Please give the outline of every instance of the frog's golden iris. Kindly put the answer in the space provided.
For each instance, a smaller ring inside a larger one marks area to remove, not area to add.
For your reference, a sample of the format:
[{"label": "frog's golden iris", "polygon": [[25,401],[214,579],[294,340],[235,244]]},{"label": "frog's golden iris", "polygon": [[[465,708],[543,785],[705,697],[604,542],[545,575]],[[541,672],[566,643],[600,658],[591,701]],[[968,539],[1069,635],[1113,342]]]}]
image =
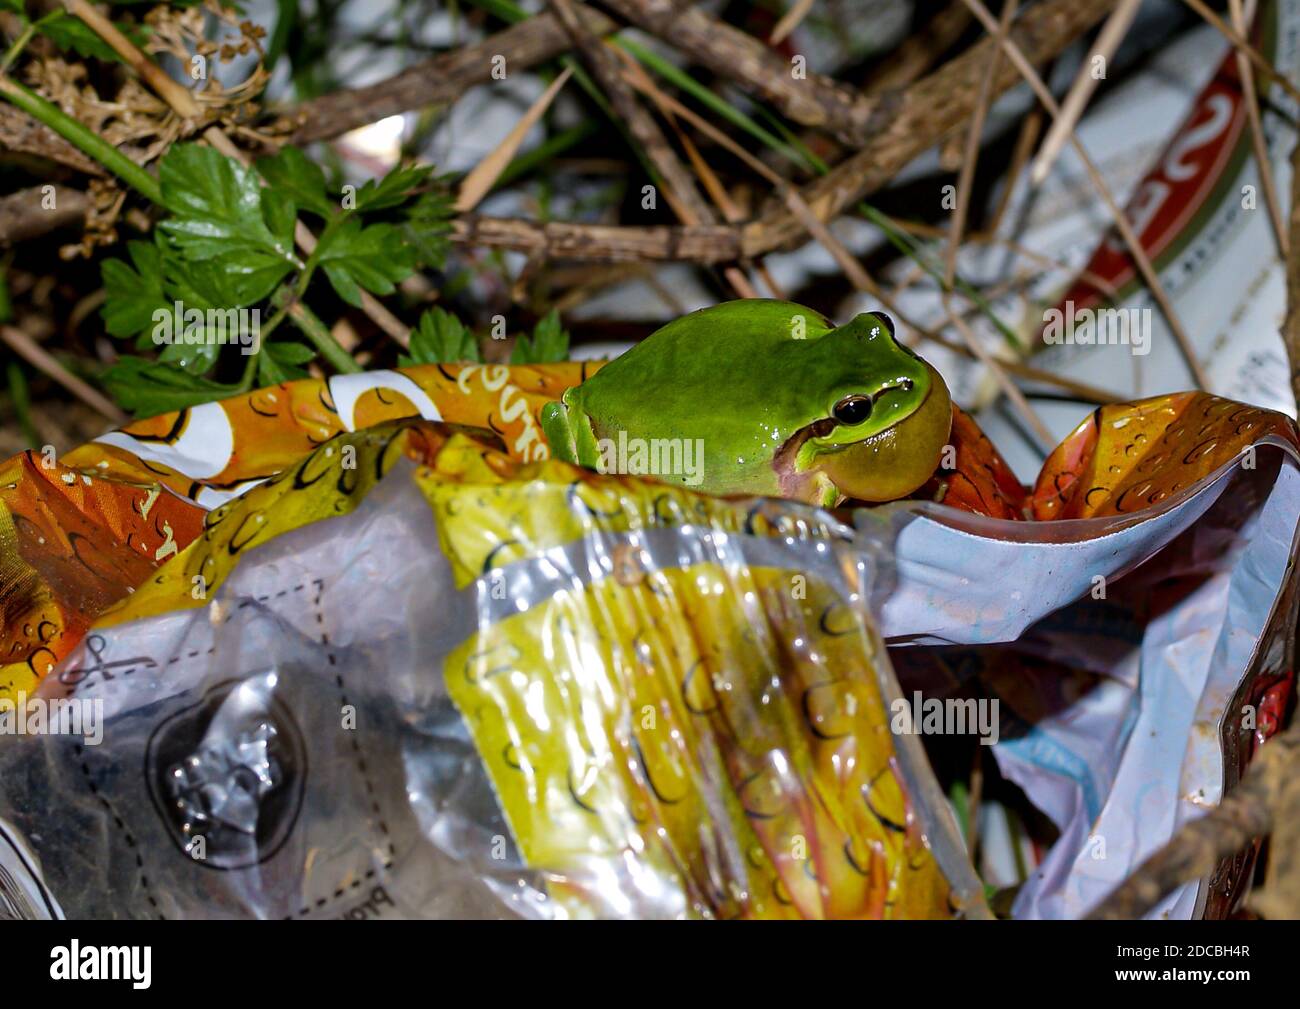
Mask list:
[{"label": "frog's golden iris", "polygon": [[[660,444],[697,443],[703,446],[702,482],[693,473],[692,486],[705,492],[772,495],[832,505],[847,498],[878,502],[904,497],[932,476],[951,431],[951,404],[945,383],[932,367],[896,341],[888,317],[868,312],[835,329],[814,310],[781,300],[730,301],[672,321],[543,410],[542,425],[557,458],[597,468],[603,441],[633,438]],[[685,483],[684,474],[666,472],[654,474],[667,481]]]}]

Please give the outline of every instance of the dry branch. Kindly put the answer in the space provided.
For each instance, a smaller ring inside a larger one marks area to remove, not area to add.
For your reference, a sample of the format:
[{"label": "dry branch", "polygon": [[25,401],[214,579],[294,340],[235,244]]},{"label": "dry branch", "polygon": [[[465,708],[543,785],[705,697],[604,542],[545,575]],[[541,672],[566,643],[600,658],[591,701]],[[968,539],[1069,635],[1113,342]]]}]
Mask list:
[{"label": "dry branch", "polygon": [[920,30],[904,40],[894,52],[874,69],[863,85],[864,94],[872,95],[882,91],[904,87],[918,78],[927,70],[949,49],[953,46],[972,21],[972,15],[959,0],[953,0]]},{"label": "dry branch", "polygon": [[[1300,254],[1292,254],[1287,261],[1287,312],[1282,333],[1290,371],[1291,387],[1296,400],[1300,404]],[[1289,247],[1293,250],[1300,250],[1300,142],[1293,147],[1291,158],[1291,183],[1289,225]]]},{"label": "dry branch", "polygon": [[[454,222],[452,240],[463,245],[478,245],[589,261],[680,260],[709,263],[751,259],[801,239],[806,228],[782,200],[775,200],[762,215],[739,230],[723,226],[693,227],[620,227],[465,216]],[[884,186],[903,167],[968,118],[974,108],[979,82],[994,51],[994,40],[988,38],[912,86],[881,99],[870,145],[800,191],[801,197],[823,221],[833,218],[857,201]],[[1041,64],[1053,58],[1108,12],[1115,0],[1047,0],[1027,10],[1008,33],[1031,63]],[[993,81],[993,95],[1001,94],[1020,80],[1015,68],[1004,64]]]},{"label": "dry branch", "polygon": [[[595,261],[681,260],[712,264],[753,258],[801,239],[806,231],[783,201],[773,201],[763,215],[739,229],[718,225],[695,227],[619,227],[505,219],[465,215],[455,221],[451,238],[459,244],[509,249],[531,254]],[[831,219],[857,201],[884,186],[904,166],[966,120],[973,110],[979,81],[993,52],[993,40],[985,39],[912,86],[880,96],[870,121],[870,145],[809,185],[800,195],[822,221]],[[431,60],[369,88],[336,93],[303,105],[296,114],[301,123],[293,142],[316,141],[412,107],[454,100],[471,84],[490,79],[492,54],[505,55],[508,67],[528,66],[564,52],[571,43],[559,22],[550,14],[535,16],[480,43]],[[1023,13],[1009,34],[1032,64],[1041,64],[1053,58],[1107,14],[1116,0],[1045,0]],[[582,4],[574,4],[594,33],[614,29],[611,21]],[[1003,66],[993,84],[993,95],[1001,94],[1019,80],[1013,68]]]},{"label": "dry branch", "polygon": [[713,223],[717,220],[710,207],[700,195],[690,174],[683,165],[655,120],[638,102],[631,88],[623,79],[618,59],[591,30],[573,0],[547,0],[602,86],[614,109],[634,140],[639,145],[668,188],[665,195],[681,220],[690,225]]},{"label": "dry branch", "polygon": [[53,229],[83,221],[91,199],[84,191],[57,186],[55,207],[48,209],[43,206],[44,187],[33,187],[0,197],[0,245],[18,242],[44,234]]},{"label": "dry branch", "polygon": [[107,174],[102,167],[52,130],[18,109],[0,102],[0,152],[9,151],[35,155],[75,169],[86,174],[104,178]]},{"label": "dry branch", "polygon": [[[335,137],[349,130],[407,110],[455,101],[470,86],[491,82],[494,57],[504,57],[507,74],[520,71],[566,52],[571,46],[570,36],[555,15],[543,12],[479,42],[430,59],[373,86],[336,92],[310,101],[288,115],[298,125],[291,139],[298,144]],[[714,71],[763,96],[798,124],[834,129],[849,139],[862,133],[875,103],[823,76],[811,72],[802,80],[793,79],[790,66],[758,40],[697,10],[681,11],[665,0],[617,0],[608,4],[630,20],[646,25]],[[592,8],[577,2],[573,6],[588,31],[599,37],[617,30],[621,26]]]},{"label": "dry branch", "polygon": [[1221,859],[1236,854],[1253,840],[1269,833],[1273,829],[1280,800],[1300,758],[1300,723],[1275,736],[1262,747],[1243,778],[1212,812],[1183,826],[1166,846],[1146,860],[1137,870],[1091,912],[1090,919],[1127,919],[1140,917],[1162,897],[1183,883],[1194,881],[1212,872]]},{"label": "dry branch", "polygon": [[115,427],[126,422],[127,416],[113,403],[84,381],[71,373],[48,351],[22,329],[11,325],[0,325],[0,341],[38,370],[44,373],[103,416]]},{"label": "dry branch", "polygon": [[789,118],[801,125],[829,129],[855,148],[865,141],[876,103],[829,78],[808,70],[805,77],[795,78],[792,66],[763,42],[679,0],[606,0],[606,4],[625,18],[688,54],[692,59],[720,75],[734,80],[748,91],[765,99]]},{"label": "dry branch", "polygon": [[697,227],[593,225],[556,221],[542,223],[521,219],[506,219],[469,214],[460,216],[452,222],[451,240],[460,245],[508,249],[545,257],[609,262],[650,261],[690,261],[700,263],[718,263],[740,259],[740,235],[737,229],[723,225]]},{"label": "dry branch", "polygon": [[[558,20],[550,13],[534,16],[477,43],[428,59],[388,79],[363,88],[341,90],[309,101],[286,115],[298,125],[290,140],[298,145],[334,137],[383,118],[409,110],[454,102],[471,86],[491,82],[494,56],[504,57],[507,74],[518,72],[561,54],[571,48],[571,40]],[[584,5],[578,5],[590,31],[601,36],[618,28],[612,20]]]},{"label": "dry branch", "polygon": [[[865,147],[806,188],[802,196],[822,220],[830,220],[852,204],[887,184],[902,168],[953,129],[966,123],[973,111],[981,77],[995,50],[995,40],[986,38],[909,88],[880,97]],[[1070,43],[1106,15],[1116,0],[1047,0],[1026,10],[1007,35],[1033,65],[1040,65],[1060,54]],[[775,249],[800,236],[802,227],[790,211],[775,200],[763,217],[746,227],[741,244],[747,256]],[[992,97],[999,96],[1021,80],[1014,66],[1002,64],[992,85]]]}]

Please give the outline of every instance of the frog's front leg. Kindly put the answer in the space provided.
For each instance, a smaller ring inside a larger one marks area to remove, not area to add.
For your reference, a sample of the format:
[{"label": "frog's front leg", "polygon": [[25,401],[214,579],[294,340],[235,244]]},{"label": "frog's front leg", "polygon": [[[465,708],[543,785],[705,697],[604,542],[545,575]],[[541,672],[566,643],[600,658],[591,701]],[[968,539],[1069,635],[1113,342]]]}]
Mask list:
[{"label": "frog's front leg", "polygon": [[595,469],[600,459],[599,447],[589,417],[581,407],[574,402],[574,388],[565,392],[561,400],[547,404],[541,411],[541,426],[555,458]]}]

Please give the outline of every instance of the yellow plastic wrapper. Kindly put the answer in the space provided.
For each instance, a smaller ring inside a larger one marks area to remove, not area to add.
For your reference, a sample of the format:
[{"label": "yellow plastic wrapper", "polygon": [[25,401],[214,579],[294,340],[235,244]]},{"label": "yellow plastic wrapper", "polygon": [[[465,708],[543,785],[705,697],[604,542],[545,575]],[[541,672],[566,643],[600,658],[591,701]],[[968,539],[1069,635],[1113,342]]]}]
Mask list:
[{"label": "yellow plastic wrapper", "polygon": [[[858,601],[797,567],[749,566],[727,540],[744,529],[745,509],[632,480],[591,476],[552,462],[526,480],[499,480],[491,469],[457,474],[465,483],[422,477],[459,580],[487,572],[477,631],[448,657],[445,672],[449,691],[469,726],[526,863],[546,869],[551,897],[572,915],[619,911],[619,893],[604,892],[612,879],[686,913],[731,918],[946,917],[948,889],[903,786],[876,667],[884,653]],[[512,613],[510,565],[529,560],[549,576],[545,603]],[[829,550],[834,534],[811,516],[798,522],[808,551]],[[662,536],[689,522],[700,539]],[[583,560],[606,576],[586,580]],[[453,442],[438,462],[466,448]],[[563,547],[583,543],[581,558]]]}]

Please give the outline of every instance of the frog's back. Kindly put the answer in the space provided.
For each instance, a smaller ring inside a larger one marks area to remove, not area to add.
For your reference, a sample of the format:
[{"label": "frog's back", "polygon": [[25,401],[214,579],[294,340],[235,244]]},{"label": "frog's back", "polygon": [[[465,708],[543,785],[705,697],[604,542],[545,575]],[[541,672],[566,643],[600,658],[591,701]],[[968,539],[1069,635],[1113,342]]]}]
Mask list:
[{"label": "frog's back", "polygon": [[803,349],[832,330],[823,317],[804,306],[773,299],[726,303],[696,312],[667,324],[630,351],[606,365],[581,386],[566,393],[566,401],[585,412],[597,439],[614,438],[623,429],[643,438],[702,439],[710,492],[721,493],[743,488],[776,493],[770,457],[796,427],[806,422],[801,382],[791,374],[793,340]]},{"label": "frog's back", "polygon": [[582,399],[588,409],[619,414],[636,401],[643,403],[650,397],[693,399],[705,393],[715,402],[719,396],[725,400],[726,385],[764,365],[764,360],[792,339],[816,339],[832,329],[822,315],[795,303],[770,299],[755,299],[725,303],[693,312],[668,323],[625,354],[605,365],[586,385]]}]

